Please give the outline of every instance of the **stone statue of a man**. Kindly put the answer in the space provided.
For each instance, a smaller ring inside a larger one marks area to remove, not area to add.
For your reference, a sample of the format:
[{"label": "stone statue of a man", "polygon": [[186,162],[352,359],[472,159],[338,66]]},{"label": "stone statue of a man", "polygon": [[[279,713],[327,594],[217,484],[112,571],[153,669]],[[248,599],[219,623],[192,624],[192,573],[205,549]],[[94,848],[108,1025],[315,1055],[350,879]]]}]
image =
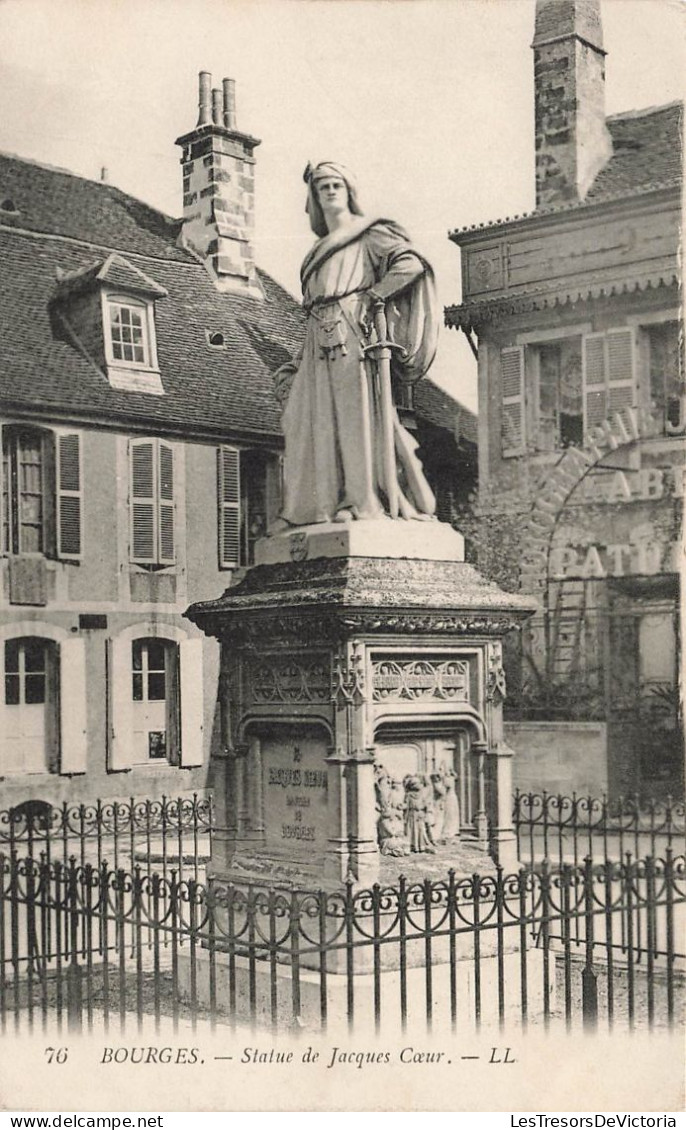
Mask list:
[{"label": "stone statue of a man", "polygon": [[[309,220],[318,239],[301,266],[303,304],[309,318],[301,356],[275,374],[277,394],[284,403],[283,424],[286,441],[283,520],[291,525],[379,518],[385,514],[406,519],[431,518],[435,510],[435,500],[416,454],[416,442],[401,424],[390,396],[391,378],[413,383],[427,372],[435,353],[438,320],[432,270],[396,222],[361,215],[356,188],[350,173],[338,164],[327,162],[306,169]],[[385,329],[387,349],[378,349],[379,324]]]}]

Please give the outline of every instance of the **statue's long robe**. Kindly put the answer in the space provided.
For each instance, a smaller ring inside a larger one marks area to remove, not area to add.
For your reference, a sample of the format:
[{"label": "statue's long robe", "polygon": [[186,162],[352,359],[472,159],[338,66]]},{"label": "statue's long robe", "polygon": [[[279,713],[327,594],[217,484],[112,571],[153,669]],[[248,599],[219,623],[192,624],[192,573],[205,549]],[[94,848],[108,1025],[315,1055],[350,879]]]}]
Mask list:
[{"label": "statue's long robe", "polygon": [[[424,374],[433,359],[438,322],[431,269],[412,247],[405,233],[393,221],[361,219],[320,239],[306,258],[301,272],[305,307],[309,312],[304,348],[282,418],[286,442],[283,517],[294,525],[331,521],[344,509],[360,519],[382,516],[387,497],[384,467],[378,379],[373,362],[364,359],[363,348],[370,343],[360,322],[367,308],[363,293],[371,288],[386,304],[389,338],[403,348],[402,356],[394,351],[393,367],[400,379],[414,381]],[[416,443],[392,411],[401,517],[433,514],[436,504],[415,453]]]}]

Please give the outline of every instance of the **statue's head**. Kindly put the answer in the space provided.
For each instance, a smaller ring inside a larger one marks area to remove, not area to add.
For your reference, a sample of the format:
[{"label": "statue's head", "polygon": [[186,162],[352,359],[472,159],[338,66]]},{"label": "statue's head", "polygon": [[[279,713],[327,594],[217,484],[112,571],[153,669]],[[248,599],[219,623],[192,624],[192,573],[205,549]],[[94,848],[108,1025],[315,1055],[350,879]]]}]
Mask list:
[{"label": "statue's head", "polygon": [[308,163],[304,173],[304,179],[308,187],[306,210],[309,216],[312,230],[321,238],[327,234],[329,229],[327,225],[320,198],[320,191],[326,191],[326,186],[332,182],[339,181],[343,183],[347,190],[347,206],[350,212],[355,215],[363,215],[358,200],[356,183],[351,173],[343,166],[334,162],[327,161],[314,165]]}]

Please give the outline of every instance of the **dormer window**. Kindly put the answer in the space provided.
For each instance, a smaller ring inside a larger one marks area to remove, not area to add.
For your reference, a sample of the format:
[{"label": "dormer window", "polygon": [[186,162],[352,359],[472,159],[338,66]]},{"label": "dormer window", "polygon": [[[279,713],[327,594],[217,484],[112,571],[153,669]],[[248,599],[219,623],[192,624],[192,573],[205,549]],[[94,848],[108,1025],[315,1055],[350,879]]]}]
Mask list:
[{"label": "dormer window", "polygon": [[164,391],[158,364],[155,331],[155,303],[167,296],[166,290],[120,255],[113,253],[107,259],[89,263],[73,271],[58,271],[56,292],[53,303],[55,325],[62,328],[63,336],[102,371],[112,388],[124,391],[163,395]]},{"label": "dormer window", "polygon": [[148,327],[148,310],[145,304],[118,298],[108,298],[110,346],[113,360],[127,364],[138,365],[150,368],[150,335]]},{"label": "dormer window", "polygon": [[154,308],[152,301],[120,293],[111,293],[105,290],[102,295],[103,322],[106,366],[109,380],[113,387],[126,390],[163,394],[163,389],[158,366],[155,336]]}]

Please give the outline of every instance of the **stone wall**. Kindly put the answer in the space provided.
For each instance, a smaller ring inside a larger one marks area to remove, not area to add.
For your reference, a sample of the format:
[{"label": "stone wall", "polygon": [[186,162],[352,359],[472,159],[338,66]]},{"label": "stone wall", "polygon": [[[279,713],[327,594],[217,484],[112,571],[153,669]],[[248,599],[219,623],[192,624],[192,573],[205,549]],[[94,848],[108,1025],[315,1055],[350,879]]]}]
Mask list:
[{"label": "stone wall", "polygon": [[606,724],[599,722],[556,722],[519,721],[505,723],[505,738],[515,751],[513,766],[514,786],[522,791],[558,793],[569,796],[574,790],[579,794],[598,796],[607,791],[608,780]]}]

